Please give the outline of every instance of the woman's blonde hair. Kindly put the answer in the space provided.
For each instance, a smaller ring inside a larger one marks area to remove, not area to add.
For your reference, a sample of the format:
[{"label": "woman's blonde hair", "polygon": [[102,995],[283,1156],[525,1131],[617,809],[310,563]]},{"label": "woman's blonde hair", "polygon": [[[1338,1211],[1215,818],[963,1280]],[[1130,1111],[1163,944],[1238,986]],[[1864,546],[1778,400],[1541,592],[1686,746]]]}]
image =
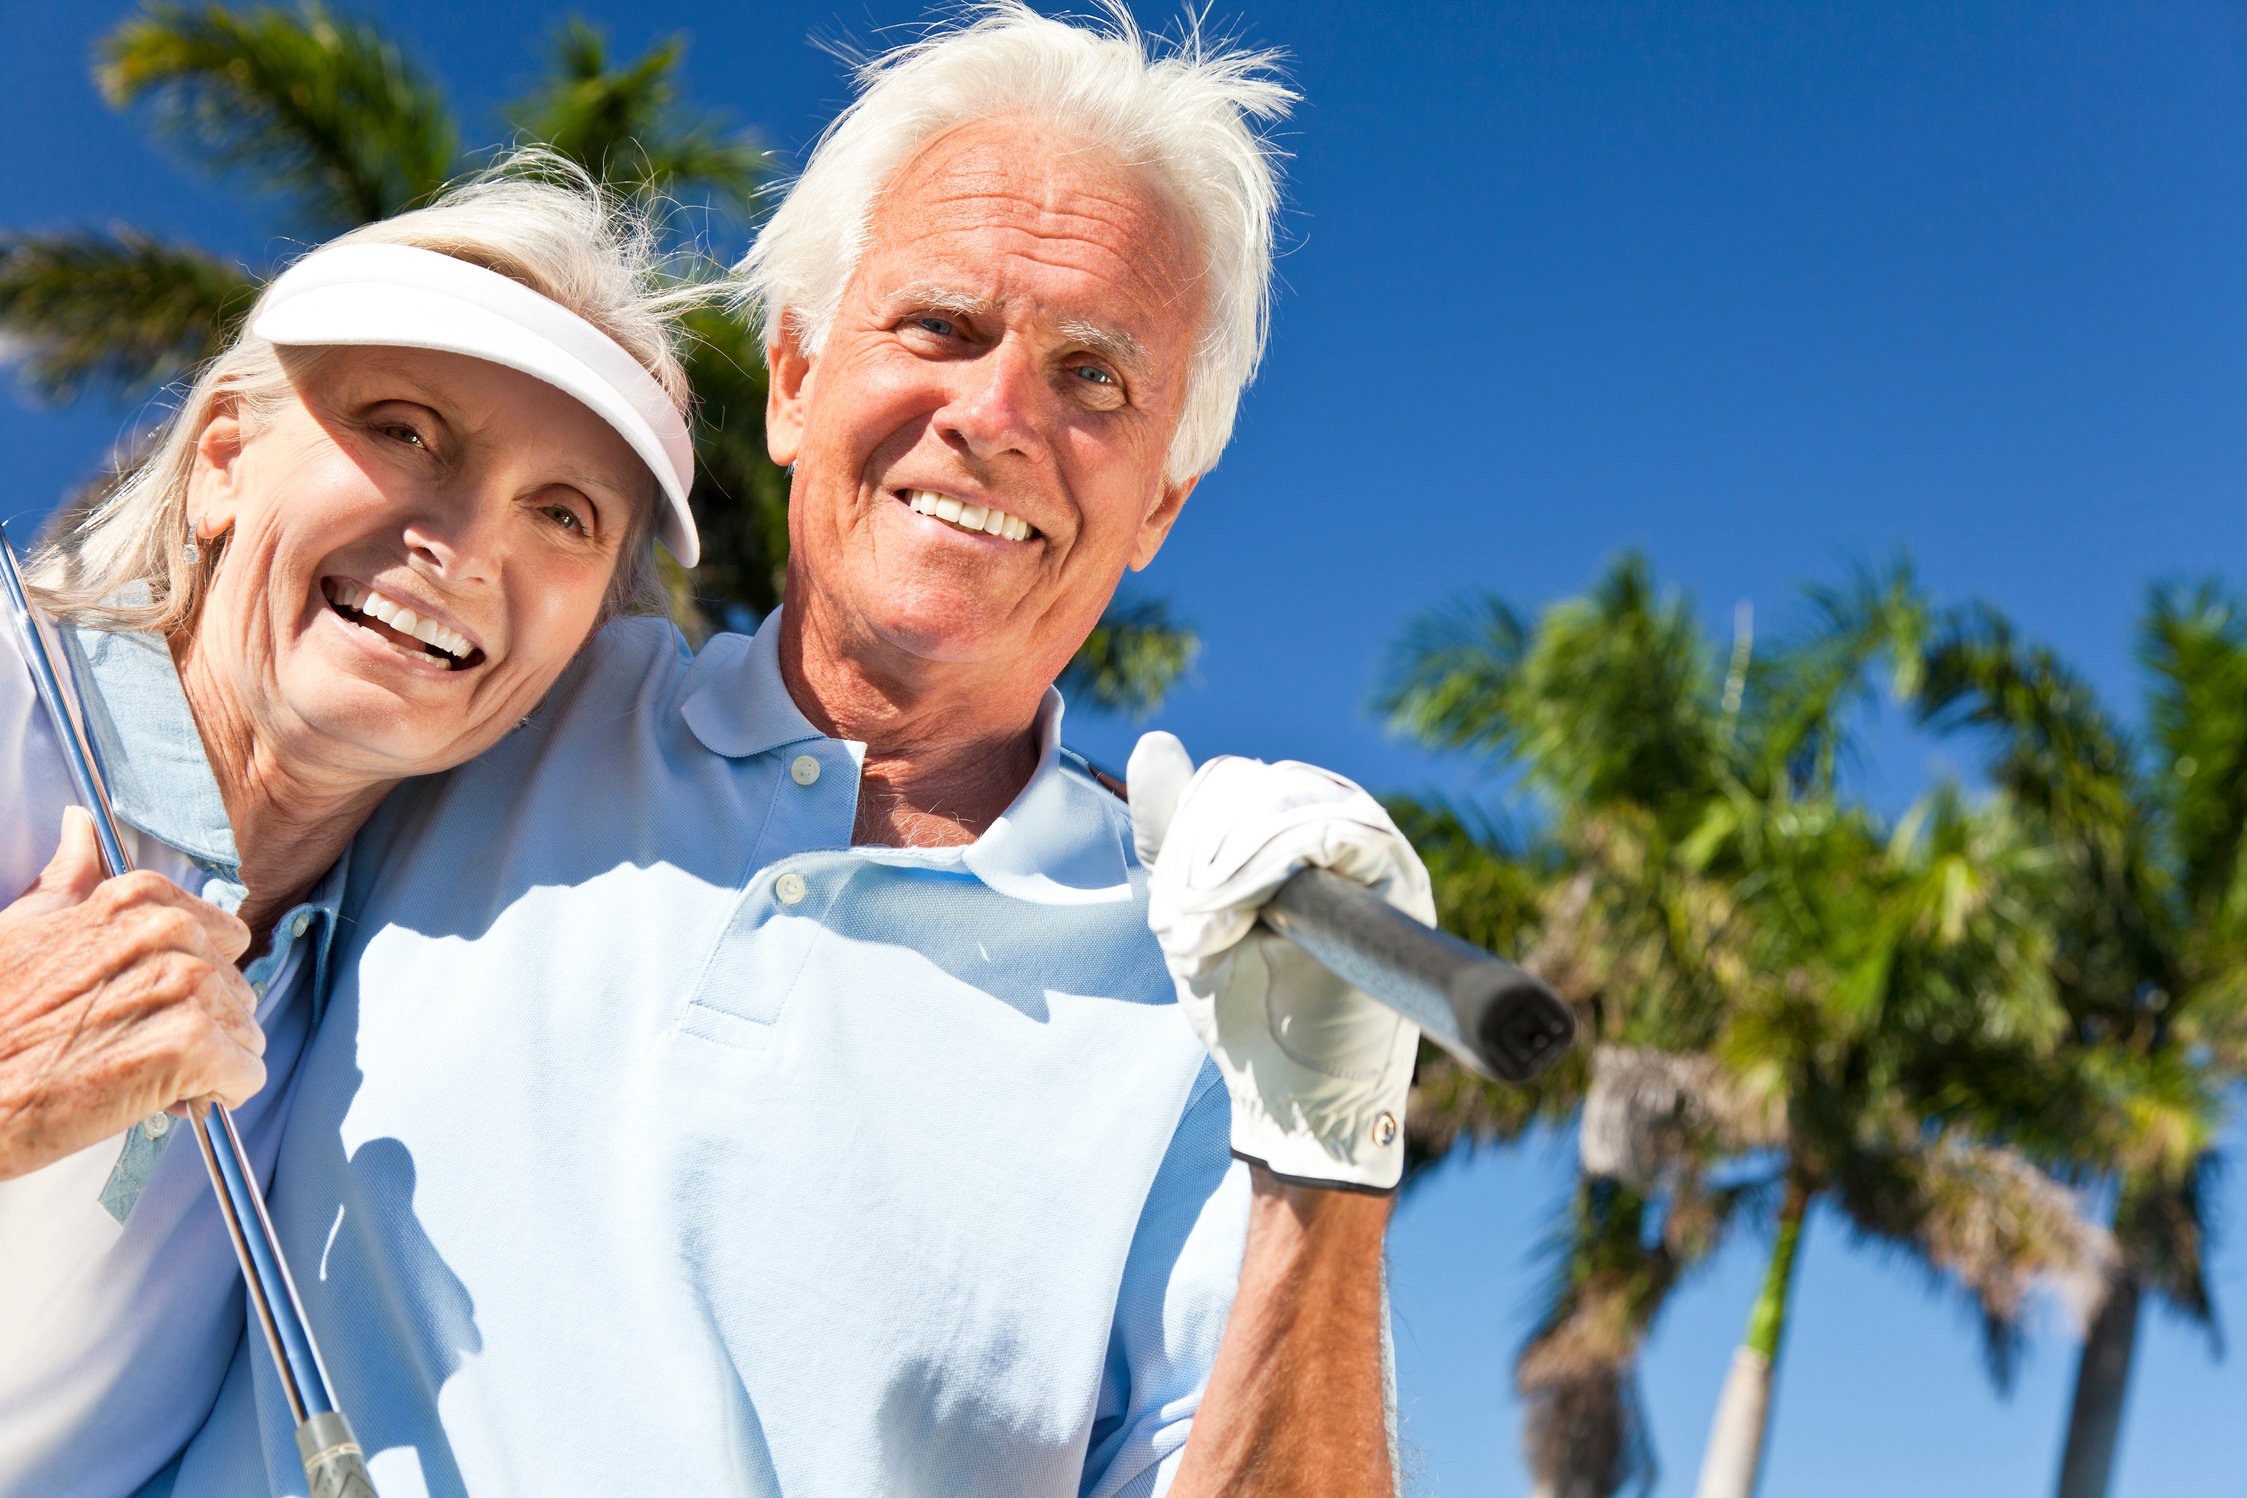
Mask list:
[{"label": "woman's blonde hair", "polygon": [[[596,185],[583,170],[546,150],[521,150],[447,190],[428,206],[352,230],[329,243],[397,243],[444,253],[517,280],[589,321],[638,359],[684,413],[690,410],[690,386],[675,346],[675,314],[696,297],[664,282],[657,239],[646,215]],[[218,548],[204,547],[199,560],[189,560],[187,494],[198,442],[222,398],[231,398],[252,427],[292,398],[291,380],[277,347],[247,331],[264,299],[262,292],[232,344],[197,373],[179,406],[144,439],[141,457],[118,478],[65,511],[26,563],[30,589],[49,613],[106,628],[176,633],[196,620]],[[637,510],[603,612],[661,612],[663,599],[651,550],[659,498],[651,475],[648,502]]]}]

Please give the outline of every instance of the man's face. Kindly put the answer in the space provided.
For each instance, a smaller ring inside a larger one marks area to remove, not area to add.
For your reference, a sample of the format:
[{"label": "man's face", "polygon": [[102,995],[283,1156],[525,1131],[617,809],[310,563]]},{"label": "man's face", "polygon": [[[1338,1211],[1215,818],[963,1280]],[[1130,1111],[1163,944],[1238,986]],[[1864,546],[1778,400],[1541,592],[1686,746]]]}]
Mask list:
[{"label": "man's face", "polygon": [[909,671],[914,661],[976,663],[1044,685],[1058,673],[1098,620],[1126,566],[1141,568],[1155,555],[1193,485],[1163,476],[1203,315],[1197,251],[1181,218],[1121,161],[1008,122],[978,122],[935,137],[900,169],[879,204],[866,248],[818,357],[808,360],[785,333],[774,347],[769,439],[775,460],[796,465],[791,506],[790,610],[807,603],[847,649],[870,650]]}]

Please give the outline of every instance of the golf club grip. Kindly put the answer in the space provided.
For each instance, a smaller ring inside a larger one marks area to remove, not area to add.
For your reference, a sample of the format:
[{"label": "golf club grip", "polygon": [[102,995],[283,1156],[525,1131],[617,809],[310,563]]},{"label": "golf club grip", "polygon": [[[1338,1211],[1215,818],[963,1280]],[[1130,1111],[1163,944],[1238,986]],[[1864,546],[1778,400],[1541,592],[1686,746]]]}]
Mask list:
[{"label": "golf club grip", "polygon": [[338,1411],[311,1416],[299,1426],[296,1439],[306,1475],[308,1498],[377,1498],[361,1448],[347,1419]]},{"label": "golf club grip", "polygon": [[1409,916],[1366,887],[1320,868],[1300,871],[1281,886],[1262,912],[1265,923],[1337,976],[1389,1006],[1484,1075],[1508,1082],[1525,1082],[1551,1066],[1572,1044],[1576,1025],[1570,1008],[1540,980],[1507,962]]}]

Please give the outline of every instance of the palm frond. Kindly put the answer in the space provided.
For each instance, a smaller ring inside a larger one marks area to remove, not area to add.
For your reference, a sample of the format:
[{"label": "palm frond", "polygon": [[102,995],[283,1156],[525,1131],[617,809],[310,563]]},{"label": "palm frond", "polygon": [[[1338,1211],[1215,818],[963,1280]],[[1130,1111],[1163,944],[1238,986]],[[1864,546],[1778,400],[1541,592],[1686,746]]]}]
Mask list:
[{"label": "palm frond", "polygon": [[690,112],[681,103],[677,75],[686,50],[683,37],[659,42],[635,62],[614,66],[605,36],[587,21],[574,18],[564,24],[554,43],[554,69],[536,92],[508,107],[506,116],[519,134],[550,147],[613,187],[661,205],[699,199],[745,223],[752,213],[756,190],[767,171],[768,154],[748,132],[730,129],[716,116]]},{"label": "palm frond", "polygon": [[695,489],[691,498],[702,543],[702,558],[691,579],[680,578],[674,593],[691,593],[687,607],[674,607],[674,616],[692,636],[718,627],[745,628],[779,605],[788,553],[788,478],[768,456],[765,440],[767,373],[757,341],[743,321],[712,305],[682,314],[682,354],[697,400]]},{"label": "palm frond", "polygon": [[106,96],[115,105],[149,104],[156,127],[189,164],[291,199],[306,231],[323,236],[398,212],[434,193],[455,171],[458,148],[455,126],[439,91],[372,26],[337,18],[315,3],[297,13],[272,7],[242,9],[151,0],[139,14],[118,27],[100,43],[97,75]]},{"label": "palm frond", "polygon": [[2227,927],[2247,922],[2247,603],[2211,581],[2192,588],[2155,588],[2140,626],[2139,658],[2148,680],[2149,774],[2155,799],[2164,806],[2185,896],[2206,919]]},{"label": "palm frond", "polygon": [[1852,756],[1851,719],[1877,695],[1876,666],[1886,662],[1888,690],[1902,701],[1918,691],[1929,613],[1908,560],[1898,559],[1882,571],[1859,567],[1841,584],[1806,589],[1813,616],[1809,627],[1756,660],[1749,674],[1745,721],[1757,783],[1766,789],[1784,776],[1797,794],[1831,794],[1839,771]]},{"label": "palm frond", "polygon": [[245,267],[129,228],[38,234],[0,232],[0,358],[16,365],[34,388],[48,398],[65,402],[99,387],[139,396],[181,375],[219,352],[255,296],[256,283]]},{"label": "palm frond", "polygon": [[1650,1229],[1654,1214],[1646,1199],[1619,1182],[1584,1178],[1547,1239],[1548,1278],[1538,1328],[1516,1358],[1516,1386],[1524,1404],[1524,1452],[1540,1490],[1580,1498],[1607,1498],[1628,1486],[1650,1489],[1655,1466],[1651,1437],[1636,1397],[1635,1361],[1683,1266]]},{"label": "palm frond", "polygon": [[1488,594],[1457,601],[1414,618],[1390,653],[1387,686],[1375,705],[1396,731],[1430,747],[1467,749],[1492,754],[1505,754],[1515,732],[1512,701],[1529,635],[1523,619],[1502,599]]},{"label": "palm frond", "polygon": [[1172,617],[1167,601],[1158,598],[1118,599],[1112,602],[1057,683],[1067,695],[1100,711],[1142,717],[1153,711],[1188,671],[1200,647],[1197,635]]},{"label": "palm frond", "polygon": [[2182,1179],[2125,1178],[2113,1225],[2125,1265],[2180,1312],[2204,1328],[2219,1356],[2223,1348],[2222,1324],[2217,1315],[2207,1271],[2211,1242],[2211,1199],[2222,1163],[2213,1150],[2202,1150]]},{"label": "palm frond", "polygon": [[2001,1388],[2009,1385],[2023,1338],[2023,1318],[2032,1292],[2041,1286],[2054,1291],[2079,1324],[2086,1326],[2120,1257],[2112,1234],[2086,1216],[2077,1196],[2013,1149],[1944,1136],[1855,1152],[1835,1175],[1839,1198],[1859,1235],[1904,1248],[1933,1275],[1969,1295],[1981,1315],[1987,1369]]},{"label": "palm frond", "polygon": [[1982,734],[1992,747],[1992,778],[2070,837],[2114,837],[2129,818],[2132,764],[2129,741],[2086,683],[2050,650],[2021,640],[2006,617],[1983,604],[1950,612],[1935,630],[1926,654],[1918,707],[1920,719],[1944,731],[1968,730]]}]

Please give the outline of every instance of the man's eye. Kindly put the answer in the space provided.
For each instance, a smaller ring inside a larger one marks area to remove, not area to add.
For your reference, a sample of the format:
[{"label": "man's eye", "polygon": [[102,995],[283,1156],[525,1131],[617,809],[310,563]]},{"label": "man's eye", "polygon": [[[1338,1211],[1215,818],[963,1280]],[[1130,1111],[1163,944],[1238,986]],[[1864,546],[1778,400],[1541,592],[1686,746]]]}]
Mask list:
[{"label": "man's eye", "polygon": [[923,330],[937,337],[949,338],[955,336],[957,330],[955,324],[949,319],[931,315],[915,318],[915,325]]},{"label": "man's eye", "polygon": [[417,429],[409,424],[397,422],[383,423],[378,429],[383,435],[417,448],[426,448],[427,444],[422,435]]},{"label": "man's eye", "polygon": [[1074,372],[1081,378],[1090,383],[1112,386],[1117,383],[1113,374],[1100,366],[1087,364],[1076,366]]}]

